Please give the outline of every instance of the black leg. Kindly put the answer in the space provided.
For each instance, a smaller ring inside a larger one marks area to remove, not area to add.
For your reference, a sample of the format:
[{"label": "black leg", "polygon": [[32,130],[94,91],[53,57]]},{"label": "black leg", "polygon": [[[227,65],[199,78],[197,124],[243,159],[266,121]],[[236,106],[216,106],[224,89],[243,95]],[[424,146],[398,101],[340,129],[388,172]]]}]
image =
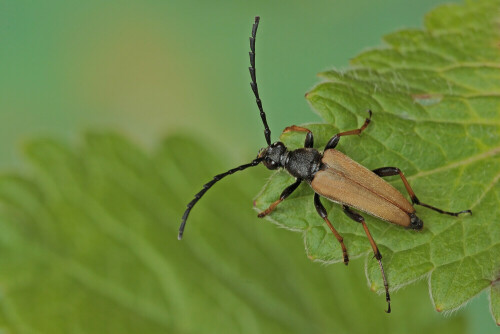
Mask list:
[{"label": "black leg", "polygon": [[277,206],[279,204],[295,191],[302,181],[301,179],[296,179],[296,181],[292,184],[286,188],[284,190],[277,201],[273,202],[267,209],[259,213],[257,217],[262,218],[271,213]]},{"label": "black leg", "polygon": [[369,118],[366,118],[364,123],[360,128],[339,133],[333,136],[329,141],[325,147],[325,150],[330,149],[334,149],[337,145],[339,141],[341,136],[353,135],[360,134],[369,124],[371,120],[372,112],[371,110],[366,111],[369,113]]},{"label": "black leg", "polygon": [[362,224],[366,234],[372,247],[376,259],[377,259],[381,271],[385,289],[386,293],[386,300],[388,304],[388,310],[385,312],[390,313],[391,311],[390,302],[390,298],[389,289],[383,266],[381,261],[382,257],[375,242],[370,233],[363,217],[359,214],[353,211],[347,206],[343,205],[343,209],[346,215],[350,218]]},{"label": "black leg", "polygon": [[326,209],[325,209],[320,200],[319,194],[315,193],[314,198],[314,204],[317,211],[320,216],[327,224],[330,229],[333,233],[336,238],[339,242],[341,246],[343,254],[343,260],[345,265],[348,265],[349,260],[346,247],[343,241],[342,237],[333,226],[329,220],[328,217]]},{"label": "black leg", "polygon": [[457,216],[460,214],[467,213],[472,214],[471,210],[465,210],[457,212],[451,212],[445,211],[427,204],[421,202],[416,196],[414,192],[408,182],[406,178],[400,169],[396,167],[384,167],[373,170],[374,173],[381,177],[391,176],[398,175],[400,176],[411,199],[413,204],[423,206],[438,212],[442,214],[445,214],[453,216]]},{"label": "black leg", "polygon": [[307,133],[304,145],[305,148],[312,148],[314,144],[314,140],[312,132],[309,129],[293,125],[288,127],[283,130],[283,133],[294,131],[303,132],[307,132]]}]

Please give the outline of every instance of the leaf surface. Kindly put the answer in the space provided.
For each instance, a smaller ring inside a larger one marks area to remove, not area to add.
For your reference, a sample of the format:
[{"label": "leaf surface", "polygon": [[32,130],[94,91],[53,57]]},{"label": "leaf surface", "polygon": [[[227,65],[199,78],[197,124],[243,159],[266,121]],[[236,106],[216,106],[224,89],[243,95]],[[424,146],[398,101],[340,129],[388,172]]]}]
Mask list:
[{"label": "leaf surface", "polygon": [[[308,92],[307,98],[313,108],[328,124],[308,124],[315,136],[315,145],[320,150],[336,132],[358,128],[366,116],[363,110],[372,109],[372,122],[361,136],[342,137],[338,149],[370,169],[391,166],[399,167],[405,174],[420,201],[450,211],[473,210],[473,216],[464,215],[454,218],[417,206],[417,213],[424,222],[424,231],[411,231],[365,215],[370,230],[381,251],[390,286],[395,289],[422,278],[428,278],[432,301],[439,312],[457,309],[485,289],[490,293],[492,285],[500,276],[500,29],[500,1],[470,1],[463,5],[445,5],[434,10],[425,17],[425,28],[399,31],[384,37],[385,47],[367,51],[351,60],[351,67],[345,71],[331,70],[319,74],[324,81]],[[302,186],[268,218],[283,227],[303,233],[308,256],[312,259],[329,263],[342,261],[342,253],[338,243],[315,211],[312,199],[313,192],[307,184]],[[323,200],[333,224],[344,238],[350,257],[366,256],[368,280],[372,290],[383,292],[381,275],[362,227],[346,217],[338,206]],[[256,199],[257,208],[261,210],[267,207],[293,179],[284,172],[277,172]],[[304,134],[287,133],[280,138],[292,148],[302,147]],[[407,194],[399,177],[389,177],[388,181],[403,193]],[[494,313],[495,320],[499,323],[498,312]]]},{"label": "leaf surface", "polygon": [[386,333],[410,333],[416,328],[438,334],[444,329],[462,334],[466,325],[463,316],[445,322],[426,310],[423,301],[415,301],[426,289],[422,284],[418,291],[403,291],[405,297],[394,303],[400,310],[389,318],[383,314],[383,301],[363,288],[364,275],[362,266],[351,266],[350,270],[321,267],[308,261],[293,235],[259,222],[251,208],[251,197],[264,179],[264,170],[256,168],[239,177],[235,174],[229,182],[220,182],[192,212],[182,243],[177,240],[177,230],[185,205],[210,177],[227,168],[222,156],[185,137],[171,137],[152,153],[138,147],[123,137],[107,133],[92,133],[80,145],[70,146],[57,141],[40,139],[31,142],[26,149],[31,168],[19,173],[6,174],[0,177],[0,329],[10,333],[289,333],[366,332],[375,327]]}]

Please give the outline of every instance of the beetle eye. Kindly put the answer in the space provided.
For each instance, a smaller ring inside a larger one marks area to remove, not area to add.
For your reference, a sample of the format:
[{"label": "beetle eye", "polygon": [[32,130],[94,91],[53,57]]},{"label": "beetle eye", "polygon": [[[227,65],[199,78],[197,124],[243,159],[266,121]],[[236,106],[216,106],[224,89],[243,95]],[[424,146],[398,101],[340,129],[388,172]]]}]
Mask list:
[{"label": "beetle eye", "polygon": [[273,170],[278,168],[279,166],[280,165],[269,157],[265,157],[263,164],[269,169]]}]

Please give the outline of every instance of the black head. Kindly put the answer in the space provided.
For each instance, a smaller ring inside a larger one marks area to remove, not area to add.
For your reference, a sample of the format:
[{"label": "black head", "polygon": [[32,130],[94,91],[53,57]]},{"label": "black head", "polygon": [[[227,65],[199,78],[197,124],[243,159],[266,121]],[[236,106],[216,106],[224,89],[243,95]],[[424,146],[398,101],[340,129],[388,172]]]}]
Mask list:
[{"label": "black head", "polygon": [[287,151],[286,147],[283,143],[278,141],[272,144],[266,148],[260,150],[258,155],[258,159],[259,158],[263,159],[262,162],[269,170],[274,170],[280,167],[283,167],[283,163],[282,163],[284,156]]},{"label": "black head", "polygon": [[415,213],[411,213],[410,216],[410,228],[416,230],[421,230],[423,227],[423,221],[419,218],[417,217]]}]

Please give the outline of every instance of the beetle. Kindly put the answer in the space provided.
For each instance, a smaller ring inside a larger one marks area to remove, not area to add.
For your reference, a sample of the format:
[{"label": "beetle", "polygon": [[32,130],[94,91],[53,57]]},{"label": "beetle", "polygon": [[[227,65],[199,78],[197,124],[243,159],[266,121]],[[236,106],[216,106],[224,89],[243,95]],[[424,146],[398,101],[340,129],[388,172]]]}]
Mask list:
[{"label": "beetle", "polygon": [[[314,205],[318,214],[325,222],[340,244],[343,254],[343,262],[347,265],[349,261],[347,250],[342,237],[329,220],[327,211],[320,201],[320,196],[341,205],[344,212],[351,219],[361,224],[371,245],[375,258],[378,262],[384,284],[387,306],[387,313],[391,313],[389,287],[381,260],[382,256],[370,232],[362,215],[352,210],[358,210],[385,221],[414,230],[422,230],[423,222],[416,214],[415,205],[423,206],[443,214],[454,216],[466,213],[472,214],[471,209],[457,212],[448,212],[422,202],[418,199],[401,170],[396,167],[384,167],[372,170],[366,168],[339,151],[335,149],[341,137],[361,134],[370,124],[372,112],[368,110],[369,115],[360,128],[335,134],[327,143],[322,153],[313,147],[314,140],[313,134],[309,129],[295,125],[285,128],[283,133],[294,131],[306,133],[304,147],[291,151],[280,141],[272,143],[271,136],[257,86],[255,63],[255,41],[260,18],[257,16],[253,25],[250,40],[250,67],[251,85],[264,127],[264,135],[268,146],[259,151],[258,156],[251,162],[217,175],[197,193],[184,212],[179,230],[178,239],[181,240],[189,214],[194,206],[213,185],[225,177],[239,171],[262,164],[269,170],[284,169],[296,179],[294,183],[285,188],[278,199],[266,209],[258,214],[259,219],[267,216],[283,201],[295,191],[302,182],[307,182],[314,191]],[[411,199],[411,203],[394,187],[382,179],[382,177],[399,175]]]}]

